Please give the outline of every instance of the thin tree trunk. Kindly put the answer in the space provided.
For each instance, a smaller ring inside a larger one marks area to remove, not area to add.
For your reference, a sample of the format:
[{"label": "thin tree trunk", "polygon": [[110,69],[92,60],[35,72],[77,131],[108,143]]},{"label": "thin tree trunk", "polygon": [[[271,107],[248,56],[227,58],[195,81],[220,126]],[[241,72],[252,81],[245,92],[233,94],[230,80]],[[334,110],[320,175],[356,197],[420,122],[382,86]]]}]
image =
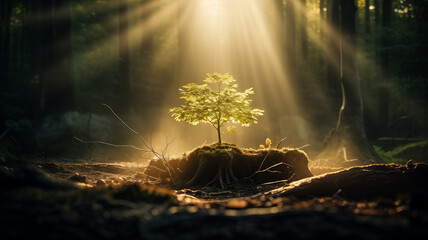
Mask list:
[{"label": "thin tree trunk", "polygon": [[179,82],[180,81],[184,79],[185,79],[186,72],[185,70],[186,66],[185,65],[187,60],[186,57],[186,44],[188,41],[189,36],[188,32],[189,22],[187,18],[189,6],[189,4],[194,4],[189,1],[176,0],[177,2],[177,11],[178,45],[178,52],[179,50],[178,63],[177,74]]},{"label": "thin tree trunk", "polygon": [[[45,47],[49,51],[46,55],[44,67],[44,71],[46,71],[45,82],[45,109],[47,114],[56,114],[66,112],[74,109],[74,96],[72,74],[72,60],[71,37],[71,0],[56,0],[54,6],[50,19],[46,24],[46,34],[49,34],[46,38]],[[61,9],[61,15],[57,12]],[[51,5],[46,7],[53,7]]]},{"label": "thin tree trunk", "polygon": [[371,32],[370,25],[370,0],[365,0],[365,18],[364,22],[365,28],[365,33],[368,34]]},{"label": "thin tree trunk", "polygon": [[[319,3],[319,13],[320,17],[319,22],[319,30],[320,34],[319,37],[321,42],[324,41],[324,24],[323,24],[325,20],[324,19],[324,14],[325,0],[320,0]],[[319,60],[319,64],[323,66],[324,60],[322,51],[320,51]]]},{"label": "thin tree trunk", "polygon": [[192,45],[190,44],[196,42],[196,34],[192,31],[193,19],[195,8],[200,0],[177,0],[178,10],[178,22],[177,20],[178,27],[178,44],[179,48],[178,65],[178,69],[177,73],[178,79],[177,83],[189,79],[193,79],[197,76],[194,75],[190,65],[191,61],[193,60],[191,54],[196,54],[191,52]]},{"label": "thin tree trunk", "polygon": [[[5,6],[5,1],[0,1],[0,14],[1,12],[0,19],[0,49],[3,49],[3,45],[4,29],[4,19],[5,15],[4,12]],[[2,60],[2,55],[0,52],[0,64]]]},{"label": "thin tree trunk", "polygon": [[378,27],[380,26],[380,17],[381,7],[380,0],[374,0],[375,12],[375,26]]},{"label": "thin tree trunk", "polygon": [[335,131],[342,143],[341,144],[348,155],[346,158],[353,159],[359,159],[358,163],[369,163],[369,160],[374,159],[376,155],[367,140],[364,122],[363,103],[361,93],[360,80],[358,74],[356,58],[357,49],[356,40],[356,23],[355,17],[357,9],[354,1],[344,0],[340,0],[339,4],[340,34],[340,77],[342,89],[343,101],[339,114],[337,126]]},{"label": "thin tree trunk", "polygon": [[301,21],[300,19],[301,25],[301,42],[303,59],[305,59],[305,61],[308,57],[308,36],[307,25],[306,0],[301,0]]},{"label": "thin tree trunk", "polygon": [[[138,67],[135,68],[135,80],[141,83],[145,83],[137,86],[143,86],[140,88],[138,88],[139,95],[135,95],[135,101],[141,102],[145,105],[152,106],[160,101],[158,99],[154,99],[150,96],[150,92],[152,87],[153,71],[150,66],[152,61],[153,37],[152,28],[150,24],[151,11],[147,12],[141,16],[140,21],[145,23],[143,28],[140,29],[142,34],[141,36],[140,49],[139,59],[137,61]],[[142,5],[145,9],[151,2],[151,0],[142,0]],[[141,108],[137,110],[142,114],[146,114],[144,111],[149,109],[147,108]]]},{"label": "thin tree trunk", "polygon": [[221,135],[220,125],[219,122],[217,126],[218,140],[218,144],[221,145],[222,144]]},{"label": "thin tree trunk", "polygon": [[389,90],[387,85],[389,81],[389,53],[390,37],[388,33],[390,29],[391,25],[392,0],[384,0],[382,8],[382,33],[380,45],[382,49],[380,53],[380,64],[381,68],[380,71],[378,100],[379,104],[379,118],[381,133],[385,134],[387,131],[387,127],[389,123]]},{"label": "thin tree trunk", "polygon": [[295,18],[295,0],[287,0],[285,10],[285,44],[286,64],[287,68],[288,76],[292,83],[296,83],[296,71],[295,73],[296,65],[296,55],[295,48],[296,44],[295,43],[296,39]]},{"label": "thin tree trunk", "polygon": [[[343,156],[343,161],[335,162],[344,165],[370,164],[370,160],[381,160],[369,143],[365,131],[363,103],[361,93],[360,80],[358,74],[357,65],[356,18],[355,18],[357,7],[354,1],[344,0],[339,0],[338,17],[339,15],[339,24],[338,29],[339,37],[340,80],[342,91],[342,105],[340,109],[336,127],[326,139],[324,149],[318,158],[324,158],[331,159],[336,161]],[[341,156],[336,154],[341,153]]]},{"label": "thin tree trunk", "polygon": [[132,84],[131,80],[129,44],[128,31],[128,0],[118,0],[119,6],[119,54],[119,77],[120,87],[119,85],[120,92],[119,99],[120,103],[119,107],[122,112],[127,112],[131,109],[132,91]]},{"label": "thin tree trunk", "polygon": [[2,44],[0,47],[2,47],[1,51],[0,60],[0,71],[1,69],[0,77],[3,81],[7,81],[9,78],[9,74],[10,66],[9,61],[10,55],[9,51],[10,47],[10,21],[12,9],[12,2],[9,0],[4,0],[2,3],[2,10],[1,15],[2,13],[1,20],[2,20],[1,25],[2,29]]},{"label": "thin tree trunk", "polygon": [[339,51],[338,36],[334,33],[339,32],[339,0],[327,0],[327,9],[328,11],[327,16],[330,29],[329,30],[328,39],[331,53],[334,58],[330,58],[328,62],[327,69],[327,84],[328,88],[333,95],[337,94],[339,90],[337,86],[339,85],[339,58],[340,60]]},{"label": "thin tree trunk", "polygon": [[41,46],[42,46],[41,39],[41,33],[42,23],[40,19],[40,5],[39,0],[35,1],[27,0],[28,13],[24,26],[26,34],[27,56],[29,67],[28,73],[28,77],[33,83],[30,90],[31,98],[31,102],[29,107],[32,116],[39,116],[41,113],[40,105],[41,99],[40,78]]},{"label": "thin tree trunk", "polygon": [[25,17],[27,9],[25,8],[24,8],[21,13],[20,16],[20,20],[22,24],[22,25],[19,29],[19,61],[19,70],[21,73],[25,73],[24,64],[25,58],[24,60],[25,44],[25,39],[26,37],[24,29],[25,19]]},{"label": "thin tree trunk", "polygon": [[[53,72],[54,66],[54,35],[53,5],[53,1],[49,0],[44,1],[42,0],[40,2],[41,9],[41,13],[43,16],[43,20],[41,23],[41,36],[42,40],[41,53],[41,85],[42,92],[41,101],[41,107],[45,113],[49,113],[51,107],[49,105],[51,104],[50,99],[51,101],[50,93],[54,93],[53,85],[55,77]],[[56,101],[54,98],[52,101]]]},{"label": "thin tree trunk", "polygon": [[[152,35],[152,26],[150,26],[150,13],[147,13],[143,16],[142,21],[146,22],[148,27],[145,29],[141,29],[142,32],[146,32],[141,41],[141,58],[144,59],[144,63],[148,63],[147,59],[148,60],[150,60],[152,55],[153,47],[153,38],[148,35]],[[143,77],[147,77],[147,71],[149,70],[148,66],[143,66],[144,70],[143,75]],[[151,3],[151,0],[143,0],[144,5],[146,6]]]}]

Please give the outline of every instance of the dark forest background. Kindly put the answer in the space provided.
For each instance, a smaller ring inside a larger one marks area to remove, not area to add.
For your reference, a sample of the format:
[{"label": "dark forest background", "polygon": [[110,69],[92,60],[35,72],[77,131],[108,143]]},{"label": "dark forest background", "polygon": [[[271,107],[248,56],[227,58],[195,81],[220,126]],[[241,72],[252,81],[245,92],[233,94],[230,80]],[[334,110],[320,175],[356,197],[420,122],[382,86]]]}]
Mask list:
[{"label": "dark forest background", "polygon": [[[132,124],[142,124],[148,135],[170,106],[163,101],[175,94],[182,77],[186,25],[178,26],[181,15],[179,0],[152,1],[148,0],[117,0],[113,1],[91,0],[1,0],[0,6],[0,154],[2,158],[14,158],[24,156],[39,158],[57,156],[72,158],[89,158],[112,150],[100,150],[91,145],[85,145],[73,139],[74,135],[89,139],[127,143],[129,134],[100,104],[107,103]],[[426,154],[428,130],[428,66],[427,62],[428,24],[428,0],[360,0],[355,2],[356,10],[356,35],[358,72],[364,106],[364,120],[366,132],[369,140],[384,158],[394,158],[393,151],[411,144],[421,147],[415,150]],[[312,135],[310,152],[320,151],[324,138],[335,125],[342,98],[339,80],[339,49],[335,43],[336,35],[323,29],[322,25],[327,23],[334,28],[340,24],[338,10],[339,0],[282,0],[274,1],[286,34],[282,54],[289,59],[288,73],[293,84],[293,89],[304,112],[298,117],[317,133]],[[154,12],[172,5],[178,5],[169,15],[168,20],[156,25],[145,24],[138,32],[129,30],[141,22],[150,23]],[[262,132],[260,137],[247,142],[251,147],[276,131],[275,115],[265,122],[273,128],[268,132]],[[305,144],[309,139],[300,139],[291,137],[289,144]],[[131,10],[143,5],[148,6],[138,14],[130,14]],[[187,78],[186,82],[194,82],[202,79]],[[332,56],[325,54],[325,47]],[[276,102],[267,102],[271,107]]]}]

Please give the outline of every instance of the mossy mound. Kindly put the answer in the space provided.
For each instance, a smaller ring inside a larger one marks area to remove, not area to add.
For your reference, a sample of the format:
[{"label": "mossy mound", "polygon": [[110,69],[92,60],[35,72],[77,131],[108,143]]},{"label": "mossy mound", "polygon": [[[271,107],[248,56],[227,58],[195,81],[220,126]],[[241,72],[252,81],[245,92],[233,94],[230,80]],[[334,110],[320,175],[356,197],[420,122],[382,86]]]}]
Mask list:
[{"label": "mossy mound", "polygon": [[[177,173],[177,184],[186,187],[195,187],[214,186],[222,188],[240,181],[250,179],[258,184],[283,180],[288,180],[293,181],[312,176],[308,166],[308,157],[303,151],[285,148],[281,149],[259,149],[259,150],[240,148],[232,144],[215,144],[211,145],[206,145],[195,149],[189,153],[184,155],[179,159],[169,160],[169,163]],[[165,170],[165,168],[160,160],[156,160],[151,162],[144,174],[157,178],[166,179],[170,177]]]}]

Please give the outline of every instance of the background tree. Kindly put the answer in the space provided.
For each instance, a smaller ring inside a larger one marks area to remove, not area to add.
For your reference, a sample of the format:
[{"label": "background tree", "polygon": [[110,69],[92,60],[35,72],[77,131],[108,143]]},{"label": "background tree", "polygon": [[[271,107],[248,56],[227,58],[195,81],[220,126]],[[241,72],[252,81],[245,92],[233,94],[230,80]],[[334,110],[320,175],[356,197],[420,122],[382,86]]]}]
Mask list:
[{"label": "background tree", "polygon": [[365,33],[368,34],[370,33],[370,28],[371,30],[370,25],[370,0],[365,0],[364,17],[364,23],[365,29]]},{"label": "background tree", "polygon": [[339,0],[339,14],[340,23],[339,27],[340,33],[340,79],[342,91],[342,102],[336,127],[327,141],[327,151],[339,152],[343,152],[345,160],[356,159],[360,163],[369,163],[369,160],[378,159],[378,157],[370,145],[366,136],[364,120],[364,111],[360,84],[360,80],[358,74],[356,58],[357,50],[356,35],[357,37],[355,17],[357,9],[354,1]]},{"label": "background tree", "polygon": [[389,77],[389,59],[390,37],[391,37],[390,30],[391,24],[392,4],[392,0],[383,0],[382,9],[382,30],[380,46],[380,61],[379,94],[379,100],[379,128],[381,129],[380,133],[385,134],[389,123],[389,110],[390,106],[389,102],[389,91],[388,87]]},{"label": "background tree", "polygon": [[47,113],[62,113],[67,111],[74,110],[75,105],[74,100],[74,88],[72,72],[73,67],[72,48],[71,41],[72,29],[71,0],[62,0],[53,2],[55,3],[53,10],[53,19],[51,19],[47,22],[46,31],[54,31],[48,34],[48,38],[53,37],[47,41],[53,41],[53,46],[44,46],[47,48],[54,48],[47,51],[52,51],[51,56],[48,55],[46,61],[50,64],[45,65],[45,71],[49,72],[45,82],[45,108]]},{"label": "background tree", "polygon": [[[325,13],[324,11],[326,0],[320,0],[319,3],[319,24],[318,22],[319,30],[319,37],[321,41],[324,41],[324,31]],[[323,66],[324,60],[322,51],[320,51],[319,60],[319,64]]]},{"label": "background tree", "polygon": [[119,27],[118,31],[119,33],[119,83],[120,95],[119,99],[120,103],[119,105],[122,112],[127,112],[131,109],[131,105],[133,98],[131,73],[130,64],[130,60],[128,31],[128,0],[118,0],[119,23]]},{"label": "background tree", "polygon": [[327,15],[329,26],[328,39],[329,49],[331,56],[329,59],[327,67],[327,83],[328,89],[333,96],[337,95],[338,91],[339,75],[339,64],[340,54],[338,41],[338,37],[336,33],[340,33],[339,27],[340,23],[339,18],[339,0],[327,0],[327,11],[328,9]]},{"label": "background tree", "polygon": [[306,4],[307,6],[307,1],[305,0],[301,0],[300,21],[301,27],[300,25],[301,31],[301,38],[302,54],[304,60],[305,58],[305,61],[308,57],[308,37],[307,18],[307,9]]},{"label": "background tree", "polygon": [[12,6],[12,1],[8,0],[7,0],[0,2],[0,9],[1,13],[0,20],[1,29],[0,46],[2,49],[0,56],[0,77],[4,82],[9,76],[9,67],[10,69],[9,60],[10,38],[11,38],[10,33],[10,25]]},{"label": "background tree", "polygon": [[284,18],[285,30],[284,40],[285,42],[286,69],[289,78],[292,82],[296,80],[296,71],[295,73],[296,65],[296,32],[295,9],[295,0],[287,0],[285,7],[285,20]]}]

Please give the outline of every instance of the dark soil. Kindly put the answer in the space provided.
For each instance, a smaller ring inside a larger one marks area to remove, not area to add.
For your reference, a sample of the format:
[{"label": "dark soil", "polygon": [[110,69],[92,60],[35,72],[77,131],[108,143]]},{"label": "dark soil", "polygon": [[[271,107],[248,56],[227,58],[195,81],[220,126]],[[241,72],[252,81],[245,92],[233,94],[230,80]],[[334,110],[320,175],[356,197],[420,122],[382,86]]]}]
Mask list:
[{"label": "dark soil", "polygon": [[[352,168],[288,183],[248,184],[241,182],[232,188],[222,190],[212,187],[171,191],[146,185],[147,179],[141,173],[141,168],[132,165],[35,163],[29,164],[25,161],[7,160],[0,167],[0,233],[2,239],[171,239],[277,239],[281,238],[300,239],[426,239],[428,235],[428,166],[423,164],[390,165],[372,165]],[[76,174],[86,177],[85,183],[73,183],[67,179]],[[100,178],[104,180],[109,187],[93,187]],[[169,185],[168,180],[158,185]]]}]

